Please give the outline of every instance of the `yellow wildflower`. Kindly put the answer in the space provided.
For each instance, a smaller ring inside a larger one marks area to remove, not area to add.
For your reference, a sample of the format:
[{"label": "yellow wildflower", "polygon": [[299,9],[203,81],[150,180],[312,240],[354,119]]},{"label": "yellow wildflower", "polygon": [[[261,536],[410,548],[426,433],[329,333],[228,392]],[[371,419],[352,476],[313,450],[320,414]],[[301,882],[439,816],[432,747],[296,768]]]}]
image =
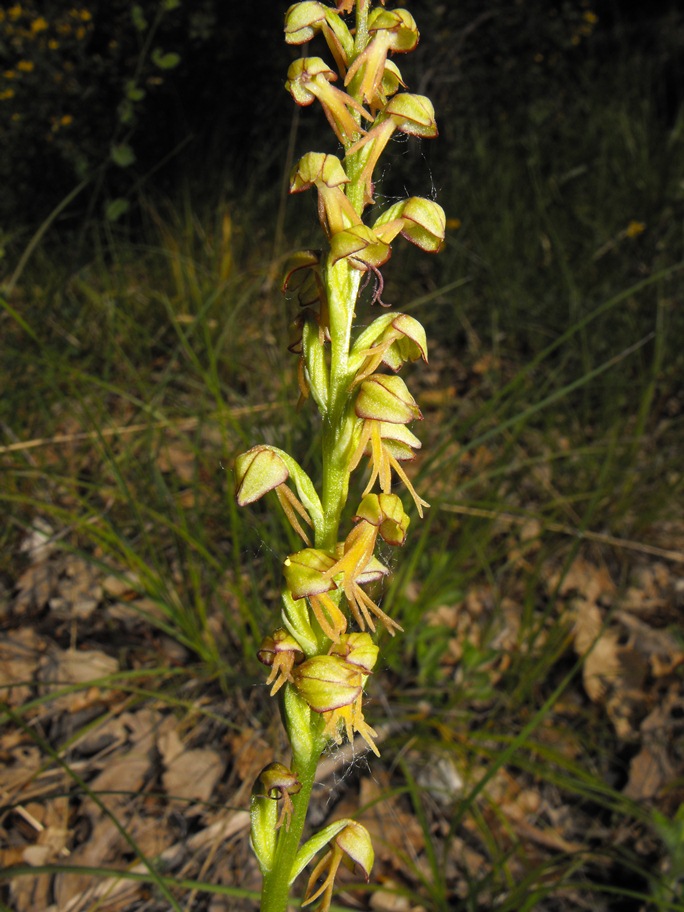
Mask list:
[{"label": "yellow wildflower", "polygon": [[88,22],[92,20],[92,16],[89,10],[85,9],[81,9],[79,13],[80,17],[83,22]]},{"label": "yellow wildflower", "polygon": [[598,17],[595,12],[591,11],[592,10],[588,10],[583,13],[583,17],[584,21],[591,25],[596,25],[598,22]]},{"label": "yellow wildflower", "polygon": [[48,29],[49,27],[48,23],[43,17],[39,16],[31,23],[31,31],[33,34],[37,34]]},{"label": "yellow wildflower", "polygon": [[51,50],[55,50],[60,47],[59,46],[59,42],[55,39],[50,39],[48,42],[48,48]]},{"label": "yellow wildflower", "polygon": [[460,219],[456,218],[446,218],[446,226],[447,230],[457,230],[461,227],[462,223]]},{"label": "yellow wildflower", "polygon": [[8,10],[7,14],[11,21],[16,21],[22,14],[22,8],[20,4],[16,4]]},{"label": "yellow wildflower", "polygon": [[629,222],[629,223],[625,231],[625,235],[630,238],[635,238],[645,231],[646,226],[644,222],[633,220]]},{"label": "yellow wildflower", "polygon": [[13,80],[16,76],[16,74],[14,70],[7,70],[3,72],[3,77],[8,80]]},{"label": "yellow wildflower", "polygon": [[33,71],[35,67],[33,61],[27,60],[22,60],[17,63],[17,69],[22,72],[28,73]]},{"label": "yellow wildflower", "polygon": [[60,118],[59,125],[63,127],[71,125],[73,122],[73,116],[69,114],[64,115]]},{"label": "yellow wildflower", "polygon": [[10,99],[14,97],[15,93],[14,88],[9,88],[0,92],[0,101]]}]

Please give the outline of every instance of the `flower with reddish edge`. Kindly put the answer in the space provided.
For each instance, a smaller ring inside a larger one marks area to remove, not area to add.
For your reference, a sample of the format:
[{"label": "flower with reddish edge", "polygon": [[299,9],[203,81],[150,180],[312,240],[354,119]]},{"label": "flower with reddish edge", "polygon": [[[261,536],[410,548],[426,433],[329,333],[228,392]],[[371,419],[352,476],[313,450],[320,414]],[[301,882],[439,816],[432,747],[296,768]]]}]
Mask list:
[{"label": "flower with reddish edge", "polygon": [[371,463],[371,473],[366,487],[363,492],[364,497],[369,494],[376,480],[379,480],[381,490],[386,494],[391,493],[392,471],[401,479],[412,497],[419,515],[423,517],[423,509],[430,505],[418,495],[399,461],[412,461],[415,457],[414,449],[421,449],[422,443],[408,428],[399,424],[368,419],[362,422],[359,442],[349,464],[352,470],[357,466],[364,455],[369,456]]},{"label": "flower with reddish edge", "polygon": [[241,506],[253,503],[273,489],[285,514],[292,527],[307,545],[312,544],[296,517],[295,512],[311,527],[312,521],[305,507],[285,482],[289,479],[290,473],[283,459],[268,445],[257,445],[236,458],[234,467],[236,480],[235,495],[237,503]]},{"label": "flower with reddish edge", "polygon": [[359,90],[361,97],[372,106],[379,100],[378,91],[382,82],[388,52],[403,53],[413,50],[418,43],[419,33],[413,16],[405,9],[391,10],[374,10],[369,18],[368,30],[372,37],[365,49],[358,55],[348,70],[345,79],[345,85],[349,85],[358,72],[362,72]]},{"label": "flower with reddish edge", "polygon": [[[312,871],[308,883],[303,906],[310,904],[320,897],[323,897],[319,912],[327,912],[330,907],[335,878],[340,865],[344,861],[352,869],[356,866],[360,867],[367,882],[374,862],[374,852],[370,835],[364,826],[350,819],[347,825],[331,842],[330,847]],[[325,879],[318,889],[314,889],[319,879],[327,871]]]},{"label": "flower with reddish edge", "polygon": [[383,494],[391,493],[391,475],[392,469],[407,487],[420,516],[429,504],[418,495],[398,461],[413,458],[412,448],[421,444],[410,431],[392,431],[388,425],[404,425],[416,418],[423,418],[420,410],[400,377],[391,375],[373,374],[362,382],[355,406],[356,415],[362,419],[359,441],[350,461],[351,469],[355,468],[370,446],[371,476],[362,495],[367,495],[378,478]]},{"label": "flower with reddish edge", "polygon": [[351,704],[362,693],[362,684],[359,668],[347,663],[340,656],[316,655],[305,661],[295,669],[293,674],[295,687],[300,695],[315,712],[324,714]]},{"label": "flower with reddish edge", "polygon": [[340,71],[345,74],[349,59],[353,51],[353,37],[338,13],[316,0],[305,0],[305,2],[296,3],[288,9],[285,19],[285,39],[288,44],[301,45],[313,39],[318,31],[322,33]]},{"label": "flower with reddish edge", "polygon": [[340,259],[348,258],[351,265],[362,271],[372,270],[379,276],[378,270],[389,258],[391,254],[390,245],[377,236],[371,228],[364,224],[358,223],[338,232],[331,237],[330,244],[332,262],[336,263]]},{"label": "flower with reddish edge", "polygon": [[344,613],[328,594],[331,590],[336,590],[337,586],[327,572],[335,563],[335,558],[323,550],[308,548],[289,556],[284,562],[284,573],[287,586],[294,600],[307,597],[315,617],[323,632],[334,642],[338,642],[342,634],[346,631],[347,623]]},{"label": "flower with reddish edge", "polygon": [[418,197],[412,197],[391,206],[383,212],[373,225],[373,230],[380,239],[388,243],[392,242],[398,233],[416,246],[429,253],[438,253],[444,246],[446,230],[446,217],[443,209],[434,201]]},{"label": "flower with reddish edge", "polygon": [[338,655],[317,655],[307,660],[295,669],[293,674],[296,690],[313,711],[321,714],[326,721],[324,734],[339,743],[341,739],[340,729],[344,729],[347,738],[352,744],[355,732],[360,735],[378,757],[380,752],[372,739],[378,735],[365,721],[362,708],[363,687],[368,671],[360,665],[352,663]]},{"label": "flower with reddish edge", "polygon": [[355,516],[354,521],[364,520],[378,527],[379,534],[386,543],[395,546],[402,546],[405,542],[408,527],[410,520],[404,509],[401,499],[395,494],[381,493],[383,494],[368,494],[364,496]]},{"label": "flower with reddish edge", "polygon": [[358,385],[376,371],[382,363],[396,373],[406,361],[414,361],[422,358],[427,364],[427,341],[424,327],[414,318],[404,313],[398,313],[391,317],[378,336],[372,340],[368,348],[362,348],[354,354],[365,359],[356,374],[353,385]]},{"label": "flower with reddish edge", "polygon": [[329,655],[338,655],[351,664],[357,666],[367,675],[371,673],[376,663],[379,651],[379,647],[373,641],[367,632],[352,632],[341,637],[340,642],[331,646],[329,651]]},{"label": "flower with reddish edge", "polygon": [[341,546],[341,556],[325,575],[331,578],[341,574],[342,578],[342,587],[352,614],[362,631],[367,627],[375,632],[374,615],[392,636],[403,628],[381,610],[361,586],[382,579],[389,571],[373,555],[379,527],[362,519],[351,531]]},{"label": "flower with reddish edge", "polygon": [[285,828],[288,832],[294,807],[290,796],[297,794],[301,789],[301,784],[294,773],[282,764],[275,762],[265,767],[261,773],[258,780],[264,790],[265,797],[278,801],[282,801],[281,811],[276,826],[277,830],[285,823]]},{"label": "flower with reddish edge", "polygon": [[361,220],[343,191],[342,186],[350,181],[340,160],[331,154],[309,152],[304,155],[294,167],[291,174],[289,192],[293,194],[309,189],[314,185],[318,192],[318,209],[321,225],[328,236],[334,235],[352,226],[360,224]]},{"label": "flower with reddish edge", "polygon": [[372,122],[373,118],[354,98],[330,84],[339,78],[322,59],[317,57],[295,59],[288,69],[288,77],[285,86],[299,106],[308,106],[318,99],[329,122],[340,143],[346,146],[354,142],[355,137],[366,132],[355,118],[353,113]]},{"label": "flower with reddish edge", "polygon": [[271,672],[266,682],[267,685],[274,684],[269,695],[274,696],[286,682],[293,682],[292,671],[294,666],[304,660],[304,654],[297,640],[287,631],[283,628],[279,628],[270,636],[265,636],[257,653],[258,660],[263,664],[271,668]]},{"label": "flower with reddish edge", "polygon": [[409,391],[403,379],[395,375],[373,374],[361,383],[355,404],[355,412],[359,418],[377,420],[400,424],[405,424],[414,420],[422,420],[422,414],[415,400]]},{"label": "flower with reddish edge", "polygon": [[361,178],[365,188],[365,201],[369,203],[373,202],[372,176],[376,165],[387,144],[395,131],[422,138],[435,138],[438,134],[433,105],[427,97],[408,93],[400,93],[389,100],[384,109],[378,116],[373,126],[362,138],[351,145],[346,151],[347,157],[357,152],[365,146],[370,146],[370,151],[364,165]]}]

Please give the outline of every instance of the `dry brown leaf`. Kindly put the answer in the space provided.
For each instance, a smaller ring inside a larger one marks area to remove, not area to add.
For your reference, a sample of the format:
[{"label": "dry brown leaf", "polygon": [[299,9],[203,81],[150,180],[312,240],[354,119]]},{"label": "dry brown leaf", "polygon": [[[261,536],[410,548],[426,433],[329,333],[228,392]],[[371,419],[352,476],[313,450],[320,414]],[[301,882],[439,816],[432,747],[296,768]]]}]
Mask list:
[{"label": "dry brown leaf", "polygon": [[[141,789],[151,770],[152,760],[149,750],[145,750],[144,746],[136,746],[131,750],[107,761],[107,765],[90,784],[90,788],[100,799],[104,805],[114,813],[130,804],[131,800]],[[94,814],[100,813],[95,805],[88,803],[88,808]]]},{"label": "dry brown leaf", "polygon": [[15,587],[17,591],[12,607],[14,613],[18,615],[30,610],[39,610],[45,607],[54,590],[57,574],[56,569],[50,561],[46,561],[29,566],[21,575],[16,582]]},{"label": "dry brown leaf", "polygon": [[43,642],[33,629],[27,627],[5,634],[0,640],[0,691],[3,701],[12,706],[18,706],[30,699],[32,683],[35,679],[36,671],[43,649]]},{"label": "dry brown leaf", "polygon": [[630,760],[629,776],[627,784],[624,789],[624,795],[636,801],[655,798],[663,785],[672,782],[675,777],[675,771],[667,756],[667,752],[663,745],[653,744],[649,746],[645,746]]},{"label": "dry brown leaf", "polygon": [[621,665],[618,651],[619,637],[613,630],[608,630],[600,636],[591,650],[585,656],[582,671],[584,687],[587,694],[593,702],[599,702],[605,697],[609,686],[614,686],[618,683],[621,671]]},{"label": "dry brown leaf", "polygon": [[273,748],[257,732],[247,729],[230,736],[229,743],[233,757],[235,770],[240,781],[249,783],[250,787],[263,768],[274,760]]},{"label": "dry brown leaf", "polygon": [[162,733],[158,740],[158,746],[166,769],[162,777],[164,786],[169,796],[175,799],[208,802],[218,781],[222,776],[225,769],[225,762],[218,752],[208,748],[194,749],[186,749],[175,730]]},{"label": "dry brown leaf", "polygon": [[56,908],[63,912],[89,908],[87,903],[70,904],[74,897],[88,897],[89,892],[97,888],[98,879],[90,875],[68,872],[68,865],[103,866],[118,860],[126,844],[112,820],[108,818],[101,818],[94,823],[88,839],[74,850],[65,866],[65,870],[56,875],[54,881],[54,893],[56,901]]},{"label": "dry brown leaf", "polygon": [[559,595],[566,596],[575,591],[586,601],[595,603],[600,601],[604,603],[610,603],[616,591],[615,585],[607,569],[603,566],[599,567],[578,555],[564,574],[557,569],[551,569],[546,578],[547,591],[552,592],[557,590]]},{"label": "dry brown leaf", "polygon": [[114,674],[118,669],[118,660],[98,650],[78,650],[70,648],[66,650],[52,648],[42,662],[38,677],[45,684],[50,685],[46,690],[51,691],[68,684],[85,684],[91,681]]}]

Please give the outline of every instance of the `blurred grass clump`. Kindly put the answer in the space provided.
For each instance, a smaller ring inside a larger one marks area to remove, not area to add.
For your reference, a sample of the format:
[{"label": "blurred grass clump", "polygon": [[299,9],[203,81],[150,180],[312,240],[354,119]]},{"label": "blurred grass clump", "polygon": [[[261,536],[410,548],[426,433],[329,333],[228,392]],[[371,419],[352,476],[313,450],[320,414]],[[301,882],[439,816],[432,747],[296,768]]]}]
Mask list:
[{"label": "blurred grass clump", "polygon": [[[429,871],[416,865],[404,894],[428,909],[678,908],[681,783],[667,784],[660,811],[621,794],[631,750],[582,691],[563,579],[578,556],[608,571],[623,594],[639,558],[666,560],[678,551],[684,476],[684,114],[680,96],[664,91],[673,69],[671,36],[683,24],[675,9],[652,21],[655,48],[625,37],[626,22],[585,4],[414,4],[425,35],[420,78],[410,80],[435,98],[444,143],[427,159],[421,146],[402,143],[380,189],[388,197],[406,184],[412,193],[436,192],[449,217],[447,251],[428,265],[408,251],[387,266],[384,301],[420,316],[432,342],[427,377],[415,376],[428,456],[415,467],[433,506],[383,597],[410,632],[400,654],[386,643],[403,791],[425,831]],[[100,198],[125,196],[131,207],[119,221],[94,216],[93,183],[36,238],[37,225],[3,216],[0,302],[0,582],[9,594],[27,559],[18,547],[39,521],[47,522],[60,546],[87,555],[98,566],[131,580],[152,604],[149,621],[178,641],[228,692],[259,680],[254,645],[278,599],[283,539],[276,512],[256,510],[238,519],[231,496],[231,456],[255,439],[304,453],[318,429],[307,407],[297,410],[289,392],[296,388],[296,361],[279,344],[293,315],[277,286],[282,255],[304,243],[296,208],[277,232],[285,147],[261,136],[242,99],[222,98],[227,120],[192,158],[145,181],[135,162]],[[47,160],[67,163],[57,184],[66,196],[74,182],[125,143],[149,162],[147,105],[155,94],[148,80],[185,75],[195,52],[177,42],[186,15],[193,17],[197,49],[215,41],[214,24],[228,32],[215,4],[170,4],[135,85],[151,91],[137,102],[134,133],[108,107],[133,74],[146,34],[117,3],[106,31],[119,44],[101,46],[102,82],[79,108],[97,39],[98,13],[88,2],[71,9],[14,5],[1,15],[2,109],[25,144],[26,162],[12,141],[0,154],[5,183],[18,201]],[[613,850],[599,842],[600,826],[585,855],[570,841],[530,860],[506,823],[500,839],[503,792],[498,776],[512,770],[517,782],[546,783],[557,822],[569,807],[579,823],[574,833],[623,818],[631,833]],[[412,748],[472,774],[453,810],[435,809],[412,764],[402,765],[410,725]],[[475,833],[488,850],[489,865],[457,896],[452,892],[453,858],[471,850]],[[233,110],[253,142],[249,169],[235,139]],[[254,105],[274,124],[281,109],[266,89]],[[153,47],[180,54],[177,68],[162,70],[152,58]],[[211,113],[211,93],[199,94],[201,114]],[[149,22],[158,5],[140,3]],[[633,846],[649,842],[646,862]],[[665,619],[681,642],[681,624]]]}]

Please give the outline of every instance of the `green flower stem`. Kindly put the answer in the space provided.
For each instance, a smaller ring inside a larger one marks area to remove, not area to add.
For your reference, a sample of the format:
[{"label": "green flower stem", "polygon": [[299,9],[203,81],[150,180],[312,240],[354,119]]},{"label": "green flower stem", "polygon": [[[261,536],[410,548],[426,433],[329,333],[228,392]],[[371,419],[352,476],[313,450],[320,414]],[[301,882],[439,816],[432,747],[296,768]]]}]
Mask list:
[{"label": "green flower stem", "polygon": [[290,893],[290,879],[302,836],[312,789],[320,757],[327,741],[322,735],[324,721],[321,715],[311,713],[311,730],[310,749],[299,753],[294,749],[291,767],[296,770],[301,786],[300,792],[292,797],[293,812],[289,831],[283,826],[279,831],[277,846],[272,869],[264,876],[261,901],[261,912],[286,912]]},{"label": "green flower stem", "polygon": [[351,385],[355,374],[349,372],[349,358],[352,324],[362,274],[343,260],[334,264],[329,262],[326,274],[326,280],[330,313],[330,376],[328,409],[324,419],[322,439],[323,487],[322,495],[323,524],[316,541],[317,547],[330,550],[335,548],[338,539],[341,514],[347,499],[350,472],[349,467],[353,429],[355,418],[350,408]]},{"label": "green flower stem", "polygon": [[[437,252],[444,242],[445,213],[435,202],[414,197],[391,206],[370,225],[362,217],[373,196],[373,170],[393,129],[427,138],[437,135],[431,101],[405,92],[388,101],[404,84],[396,64],[386,66],[386,52],[409,52],[418,40],[418,30],[409,12],[371,11],[372,0],[338,1],[336,10],[320,3],[294,3],[286,13],[286,41],[303,45],[322,30],[338,66],[338,78],[322,59],[304,57],[290,65],[286,87],[297,104],[305,107],[317,98],[347,154],[342,164],[337,156],[311,152],[302,157],[293,176],[291,192],[315,188],[319,196],[319,218],[331,245],[327,257],[303,250],[288,260],[285,284],[308,310],[295,323],[291,349],[302,356],[302,392],[310,392],[321,416],[322,485],[319,494],[297,461],[276,447],[259,445],[236,459],[238,502],[245,506],[274,489],[293,528],[301,534],[308,547],[285,559],[282,625],[264,641],[257,657],[272,670],[267,682],[281,700],[281,713],[292,749],[291,770],[278,762],[263,769],[252,796],[252,843],[263,874],[261,912],[286,912],[292,882],[327,844],[332,850],[314,869],[307,902],[323,895],[321,909],[328,912],[334,877],[343,853],[368,877],[375,858],[369,833],[354,820],[338,820],[301,845],[317,765],[328,741],[360,734],[377,754],[373,731],[363,719],[362,691],[379,653],[366,627],[373,629],[372,613],[392,635],[401,628],[375,604],[361,587],[388,572],[374,554],[378,536],[391,545],[403,545],[408,521],[400,497],[390,493],[392,471],[404,482],[420,511],[423,504],[396,459],[409,459],[420,442],[405,426],[421,414],[404,383],[397,377],[374,373],[382,362],[395,373],[404,361],[426,358],[425,330],[413,318],[399,314],[395,321],[380,317],[351,344],[361,283],[375,281],[374,301],[380,298],[383,280],[379,270],[391,254],[391,243],[398,233],[427,252]],[[340,530],[349,492],[352,457],[355,469],[370,444],[373,488],[378,480],[382,493],[365,493],[346,539]],[[314,529],[314,548],[302,530],[295,512]],[[317,888],[324,866],[332,858],[327,880]],[[355,6],[355,29],[344,20]],[[348,620],[362,629],[347,632]],[[336,88],[328,84],[342,77]]]}]

